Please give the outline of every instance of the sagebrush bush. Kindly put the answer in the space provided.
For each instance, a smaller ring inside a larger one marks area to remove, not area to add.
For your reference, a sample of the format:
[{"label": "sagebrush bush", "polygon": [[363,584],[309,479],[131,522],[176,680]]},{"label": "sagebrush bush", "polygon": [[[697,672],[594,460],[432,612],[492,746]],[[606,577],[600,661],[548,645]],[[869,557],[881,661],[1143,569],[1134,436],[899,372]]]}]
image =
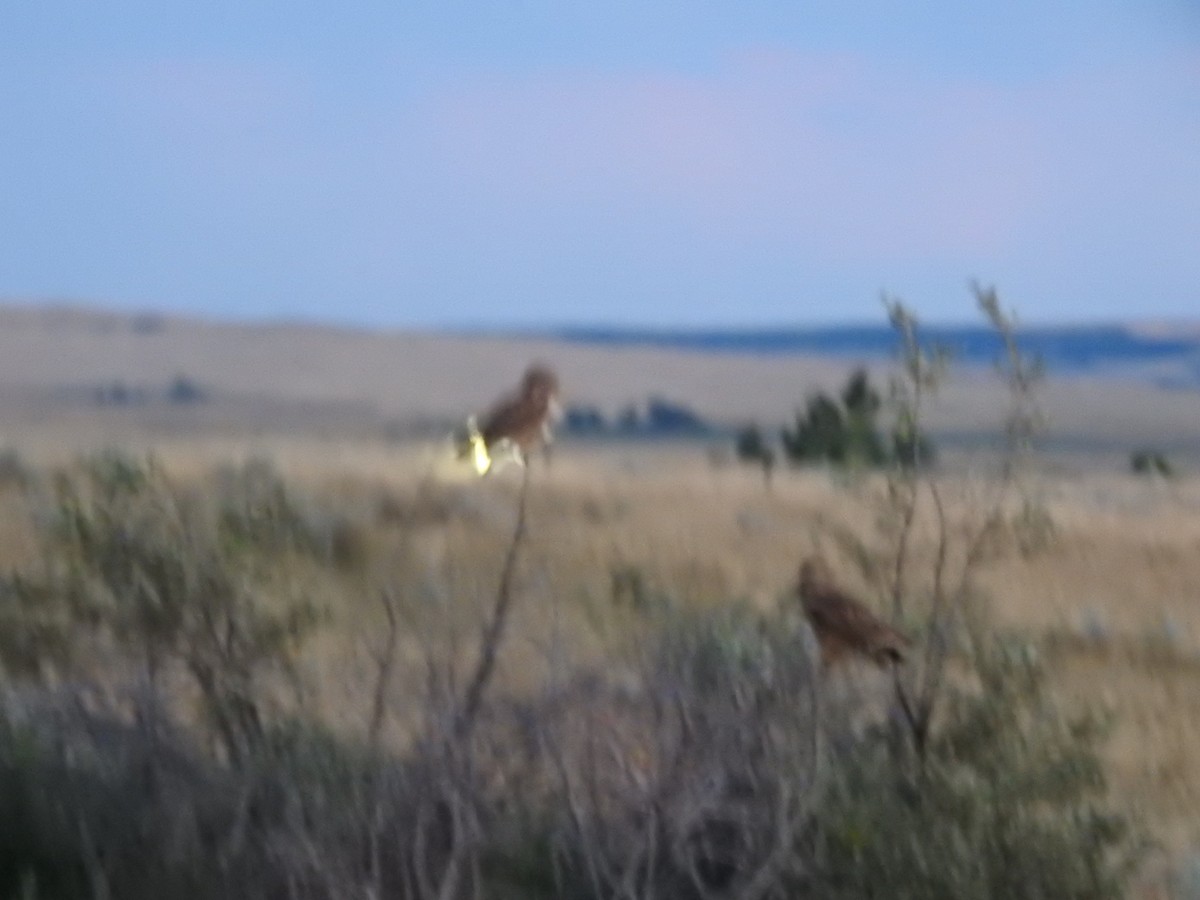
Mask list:
[{"label": "sagebrush bush", "polygon": [[886,434],[877,421],[884,410],[883,400],[871,381],[866,370],[860,368],[851,373],[839,396],[833,397],[823,392],[809,395],[803,413],[798,412],[793,426],[782,431],[781,435],[784,452],[790,461],[800,464],[823,463],[852,468],[923,464],[931,463],[936,455],[932,440],[912,422],[900,418]]},{"label": "sagebrush bush", "polygon": [[32,472],[26,461],[18,451],[9,447],[0,449],[0,488],[9,487],[22,488],[28,486],[32,477]]},{"label": "sagebrush bush", "polygon": [[747,426],[738,432],[735,443],[735,452],[738,459],[745,463],[759,466],[763,473],[764,481],[769,488],[776,461],[776,453],[758,426],[753,424]]},{"label": "sagebrush bush", "polygon": [[[152,900],[163,898],[330,898],[359,895],[377,873],[368,871],[371,829],[379,813],[387,813],[381,837],[401,838],[403,815],[383,787],[384,764],[351,743],[304,723],[268,728],[263,741],[233,769],[221,764],[163,709],[153,735],[145,726],[125,723],[117,711],[90,712],[68,693],[41,691],[24,710],[10,696],[0,726],[0,792],[7,812],[0,824],[0,895],[51,898],[104,897]],[[394,865],[388,875],[395,897],[400,878]],[[380,790],[370,803],[364,792],[373,785]]]},{"label": "sagebrush bush", "polygon": [[1130,469],[1134,474],[1143,475],[1156,475],[1166,478],[1172,478],[1176,474],[1175,468],[1163,452],[1153,449],[1139,449],[1130,454]]},{"label": "sagebrush bush", "polygon": [[1065,718],[1048,702],[1036,661],[1027,651],[990,639],[948,700],[921,767],[888,721],[832,746],[816,725],[817,691],[810,638],[794,622],[736,608],[664,614],[647,639],[634,683],[597,673],[521,702],[490,705],[468,744],[455,744],[449,730],[432,730],[404,753],[382,753],[303,716],[267,725],[260,740],[231,768],[164,708],[155,727],[52,691],[9,691],[0,721],[0,791],[7,813],[0,828],[0,892],[34,885],[37,897],[434,897],[450,856],[462,851],[475,860],[459,887],[443,896],[556,897],[1119,898],[1134,848],[1123,820],[1105,808],[1097,749],[1103,722]]},{"label": "sagebrush bush", "polygon": [[190,676],[201,698],[202,712],[228,755],[238,756],[261,737],[268,679],[287,676],[298,647],[319,620],[319,610],[300,588],[275,577],[290,556],[312,550],[314,542],[279,484],[259,496],[247,490],[234,495],[239,502],[174,485],[156,464],[107,455],[87,461],[80,470],[60,473],[55,481],[53,511],[43,519],[42,558],[34,570],[10,575],[0,583],[0,607],[14,620],[16,641],[0,641],[0,661],[7,671],[29,673],[53,665],[64,671],[86,667],[107,651],[111,662],[132,664],[154,693],[177,666]]},{"label": "sagebrush bush", "polygon": [[980,645],[973,672],[979,684],[952,692],[921,767],[915,769],[897,758],[904,745],[890,729],[877,730],[834,765],[819,827],[814,833],[813,866],[805,883],[812,896],[833,898],[904,897],[952,900],[1011,898],[1121,898],[1140,849],[1128,823],[1104,802],[1104,780],[1098,748],[1107,728],[1097,716],[1064,717],[1048,700],[1034,652],[1030,646],[990,638]]}]

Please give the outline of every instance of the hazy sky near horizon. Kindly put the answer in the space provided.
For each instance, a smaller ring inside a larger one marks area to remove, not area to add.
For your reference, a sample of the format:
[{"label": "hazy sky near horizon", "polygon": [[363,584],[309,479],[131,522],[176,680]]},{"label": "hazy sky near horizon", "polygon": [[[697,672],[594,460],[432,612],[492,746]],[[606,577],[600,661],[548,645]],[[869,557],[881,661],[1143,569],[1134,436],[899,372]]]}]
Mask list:
[{"label": "hazy sky near horizon", "polygon": [[897,293],[931,321],[971,320],[968,279],[994,283],[1027,322],[1200,316],[1200,4],[1194,0],[1011,0],[1006,3],[640,0],[588,4],[554,0],[323,3],[6,0],[0,9],[0,298],[55,300],[230,317],[288,317],[385,326],[515,326],[587,323],[650,325],[763,325],[881,320],[880,291]]}]

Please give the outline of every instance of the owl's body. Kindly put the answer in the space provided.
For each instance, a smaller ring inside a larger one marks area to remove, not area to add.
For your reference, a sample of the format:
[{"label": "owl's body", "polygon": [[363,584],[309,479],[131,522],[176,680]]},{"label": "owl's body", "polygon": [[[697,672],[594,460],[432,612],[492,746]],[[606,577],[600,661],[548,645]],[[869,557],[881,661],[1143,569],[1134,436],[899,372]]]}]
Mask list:
[{"label": "owl's body", "polygon": [[882,668],[902,662],[911,643],[909,638],[883,621],[863,604],[843,591],[835,584],[824,560],[816,556],[806,558],[800,568],[797,592],[807,618],[820,645],[823,668],[828,669],[856,656],[870,660]]},{"label": "owl's body", "polygon": [[523,465],[531,452],[550,442],[554,425],[563,414],[558,399],[558,378],[548,367],[533,364],[526,371],[520,388],[515,394],[501,399],[478,420],[473,416],[469,421],[467,439],[459,445],[460,459],[471,455],[479,474],[486,474],[499,461],[509,459]]}]

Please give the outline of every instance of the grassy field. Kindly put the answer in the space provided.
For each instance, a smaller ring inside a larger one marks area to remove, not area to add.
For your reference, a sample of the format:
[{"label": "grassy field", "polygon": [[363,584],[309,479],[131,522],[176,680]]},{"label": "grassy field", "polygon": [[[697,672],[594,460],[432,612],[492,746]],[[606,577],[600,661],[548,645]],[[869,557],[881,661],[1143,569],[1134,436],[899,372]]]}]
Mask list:
[{"label": "grassy field", "polygon": [[[1047,476],[1039,486],[1057,530],[1048,547],[1030,558],[1007,557],[982,571],[994,622],[1045,642],[1055,686],[1067,699],[1112,709],[1119,723],[1108,752],[1113,780],[1121,800],[1140,812],[1174,852],[1200,847],[1200,681],[1200,481],[1154,482],[1124,476],[1095,474],[1070,478]],[[698,605],[742,598],[765,609],[787,602],[799,558],[814,548],[832,555],[845,582],[870,597],[869,587],[830,537],[832,527],[870,535],[875,508],[872,482],[848,483],[824,473],[781,473],[769,491],[756,471],[713,467],[700,450],[566,448],[559,451],[550,469],[537,471],[526,584],[531,600],[523,635],[530,641],[548,606],[602,628],[621,628],[621,609],[611,609],[611,572],[622,567],[643,571],[648,582]],[[282,465],[304,478],[340,477],[323,466],[362,473],[395,491],[414,490],[421,464],[399,453],[393,461],[364,450],[360,460],[279,455]],[[500,543],[471,546],[481,535],[449,525],[428,525],[420,539],[428,564],[454,567],[454,560],[469,559],[472,571],[486,570],[486,558],[500,559]],[[507,523],[515,472],[492,483],[469,483],[451,488],[499,540]]]},{"label": "grassy field", "polygon": [[[837,383],[846,366],[822,361],[748,360],[647,351],[606,351],[458,338],[384,336],[283,327],[239,328],[167,321],[132,327],[126,317],[20,315],[8,310],[0,352],[0,438],[38,471],[108,447],[159,459],[171,477],[206,490],[231,467],[262,459],[298,488],[338,513],[347,568],[335,582],[300,567],[292,575],[327,609],[329,620],[296,661],[305,685],[305,705],[341,734],[360,734],[373,709],[369,686],[386,617],[376,598],[381,589],[402,599],[404,622],[385,738],[402,747],[419,726],[405,719],[405,696],[419,691],[431,653],[467,670],[478,629],[495,594],[515,514],[519,477],[512,469],[480,481],[451,460],[443,438],[388,437],[390,422],[438,424],[486,402],[533,355],[560,363],[570,395],[611,409],[659,390],[725,422],[783,420],[807,391]],[[1200,854],[1200,486],[1187,469],[1200,455],[1200,395],[1156,391],[1141,385],[1084,381],[1050,385],[1046,404],[1055,451],[1037,462],[1028,487],[1054,528],[1032,552],[998,554],[978,571],[989,627],[1029,637],[1046,660],[1052,693],[1069,711],[1095,707],[1113,712],[1116,729],[1103,750],[1116,801],[1146,825],[1163,849],[1147,863],[1144,896],[1153,897],[1166,872],[1196,867]],[[507,696],[533,694],[563,668],[598,667],[618,683],[627,665],[632,676],[641,636],[663,602],[701,610],[739,604],[768,613],[796,607],[792,591],[800,557],[815,550],[828,557],[843,584],[883,608],[881,590],[855,561],[852,544],[880,542],[880,478],[784,468],[767,487],[759,471],[732,463],[728,447],[705,443],[593,442],[566,440],[531,475],[528,530],[515,580],[517,602],[499,661],[497,684]],[[956,380],[933,415],[933,425],[957,434],[979,435],[1003,400],[977,376]],[[113,381],[161,387],[181,372],[213,392],[207,403],[182,407],[156,401],[127,408],[97,407],[88,387]],[[954,515],[966,522],[988,503],[988,459],[971,454],[968,441],[948,454],[940,483]],[[0,567],[26,567],[37,555],[34,502],[10,483],[0,496]],[[1139,478],[1125,472],[1129,448],[1146,442],[1169,448],[1184,474],[1172,480]],[[933,547],[927,518],[918,523],[917,571],[929,569]]]},{"label": "grassy field", "polygon": [[[530,690],[547,678],[555,653],[567,654],[573,664],[596,663],[639,627],[637,601],[613,587],[620,573],[635,573],[646,596],[668,595],[690,606],[709,607],[740,600],[767,611],[788,605],[798,560],[813,549],[830,556],[844,584],[879,602],[838,541],[837,533],[873,534],[879,483],[821,472],[781,472],[768,490],[756,470],[714,463],[700,447],[566,444],[532,474],[528,541],[518,579],[519,603],[499,674],[509,691]],[[1200,849],[1200,680],[1200,481],[1181,479],[1170,483],[1095,473],[1039,476],[1036,488],[1056,527],[1052,539],[1033,556],[1009,555],[981,569],[992,623],[1033,638],[1046,654],[1053,691],[1071,708],[1098,707],[1116,714],[1116,730],[1105,754],[1117,800],[1149,826],[1173,862],[1193,860]],[[178,477],[197,480],[223,464],[267,457],[290,480],[346,509],[364,528],[356,538],[371,547],[371,584],[390,584],[411,597],[433,592],[411,621],[419,623],[402,655],[411,668],[406,677],[419,678],[422,649],[438,644],[450,655],[469,645],[495,586],[512,520],[519,477],[514,469],[478,482],[448,459],[443,445],[292,439],[254,440],[214,439],[143,443]],[[333,594],[335,626],[312,643],[303,661],[317,709],[341,729],[358,730],[367,715],[368,645],[383,620],[368,598],[347,606],[345,594]],[[5,563],[18,563],[31,547],[8,515],[1,550]],[[945,487],[965,511],[975,501],[980,482],[956,476]],[[408,509],[401,524],[389,519],[389,509]]]},{"label": "grassy field", "polygon": [[[1043,476],[1037,488],[1057,529],[1047,547],[1030,557],[1011,556],[984,567],[982,576],[994,625],[1031,636],[1046,653],[1053,691],[1070,707],[1093,707],[1113,712],[1117,726],[1105,754],[1117,801],[1145,821],[1173,864],[1191,863],[1200,851],[1200,703],[1200,483],[1193,479],[1164,484],[1122,475]],[[871,535],[878,483],[849,481],[824,473],[781,473],[768,491],[756,471],[714,467],[700,450],[566,447],[560,450],[549,470],[537,470],[521,621],[505,662],[507,677],[518,684],[538,671],[546,643],[565,630],[583,653],[631,626],[631,612],[613,600],[613,571],[639,571],[647,584],[693,604],[717,604],[740,598],[766,610],[789,604],[798,559],[813,549],[831,555],[844,582],[871,598],[871,588],[830,534],[841,529]],[[467,559],[472,589],[486,596],[498,565],[516,477],[511,473],[492,482],[446,486],[466,505],[477,525],[427,525],[418,539],[422,561],[453,581],[467,576],[456,570]],[[425,462],[400,453],[394,458],[363,448],[361,456],[279,455],[282,464],[302,478],[338,478],[337,467],[366,476],[385,490],[412,491]],[[966,508],[973,500],[975,486],[963,478],[952,485]]]}]

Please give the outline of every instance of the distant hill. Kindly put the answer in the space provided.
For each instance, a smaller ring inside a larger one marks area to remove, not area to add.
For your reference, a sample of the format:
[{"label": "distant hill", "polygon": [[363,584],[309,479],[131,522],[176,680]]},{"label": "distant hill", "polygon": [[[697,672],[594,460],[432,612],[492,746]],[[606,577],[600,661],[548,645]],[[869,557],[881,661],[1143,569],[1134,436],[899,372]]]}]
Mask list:
[{"label": "distant hill", "polygon": [[[779,356],[810,355],[860,359],[883,359],[896,353],[897,337],[887,326],[836,326],[819,328],[680,330],[597,327],[573,327],[553,331],[553,336],[573,343],[614,347],[652,347],[705,352]],[[1188,373],[1200,387],[1200,330],[1194,327],[1173,329],[1115,325],[1024,328],[1018,333],[1023,349],[1042,358],[1050,371],[1065,374],[1088,374],[1114,366],[1122,368],[1177,364],[1187,371],[1171,373],[1176,378]],[[996,359],[1002,350],[998,337],[985,327],[943,327],[924,328],[927,343],[950,347],[959,363],[987,365]]]},{"label": "distant hill", "polygon": [[[529,360],[544,360],[560,373],[566,403],[632,433],[721,434],[753,420],[769,428],[790,420],[812,391],[838,389],[854,366],[865,364],[886,379],[895,340],[887,327],[800,328],[724,330],[573,328],[496,332],[370,330],[300,322],[222,322],[150,312],[135,314],[76,307],[0,302],[0,445],[32,442],[41,434],[48,445],[63,447],[145,435],[205,434],[442,435],[516,383]],[[1041,399],[1058,441],[1123,451],[1145,444],[1200,456],[1200,331],[1180,329],[1169,327],[1099,326],[1027,329],[1021,333],[1023,345],[1045,357],[1051,374]],[[994,427],[1004,399],[985,369],[1000,348],[982,328],[930,328],[929,336],[955,347],[963,364],[929,408],[930,427],[938,433],[983,434]]]}]

